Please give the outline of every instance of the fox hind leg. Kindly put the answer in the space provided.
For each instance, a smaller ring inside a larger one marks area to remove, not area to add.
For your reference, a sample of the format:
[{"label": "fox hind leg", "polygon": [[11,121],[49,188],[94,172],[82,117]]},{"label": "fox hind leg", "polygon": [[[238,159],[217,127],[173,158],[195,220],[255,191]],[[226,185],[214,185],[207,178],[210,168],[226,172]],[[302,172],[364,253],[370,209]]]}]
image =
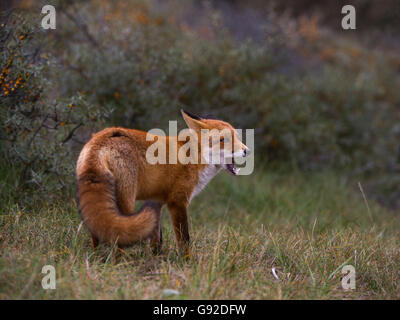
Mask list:
[{"label": "fox hind leg", "polygon": [[94,235],[91,235],[91,239],[93,248],[96,249],[98,247],[99,243],[98,237],[97,239]]},{"label": "fox hind leg", "polygon": [[162,246],[162,232],[161,221],[159,221],[158,225],[154,231],[152,236],[151,239],[151,247],[154,254],[156,254],[160,253]]},{"label": "fox hind leg", "polygon": [[157,224],[151,236],[150,241],[153,253],[157,254],[161,251],[162,241],[161,217],[161,214],[162,204],[159,202],[151,200],[147,200],[139,210],[138,213],[142,212],[144,210],[151,210],[156,213],[157,219]]}]

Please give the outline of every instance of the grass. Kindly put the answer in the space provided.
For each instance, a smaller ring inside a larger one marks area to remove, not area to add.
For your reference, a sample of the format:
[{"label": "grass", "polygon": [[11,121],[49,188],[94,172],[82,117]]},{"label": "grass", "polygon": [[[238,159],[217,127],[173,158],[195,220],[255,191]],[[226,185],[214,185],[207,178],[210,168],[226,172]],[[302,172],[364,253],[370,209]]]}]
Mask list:
[{"label": "grass", "polygon": [[[176,290],[180,294],[168,296],[170,299],[400,299],[400,258],[399,217],[369,200],[370,216],[365,202],[356,182],[351,182],[335,173],[329,172],[306,174],[295,171],[261,170],[250,176],[234,177],[221,173],[192,203],[190,209],[190,228],[193,245],[190,259],[186,260],[177,254],[175,241],[167,211],[163,215],[163,252],[158,256],[152,255],[148,243],[137,244],[126,250],[126,254],[116,262],[111,245],[101,245],[96,251],[91,248],[89,236],[78,215],[74,201],[66,199],[55,204],[43,201],[41,205],[28,209],[9,199],[12,195],[4,191],[1,204],[0,243],[0,299],[157,299],[166,297],[166,289]],[[346,264],[354,265],[356,270],[356,290],[344,291],[341,286],[341,267]],[[45,290],[41,288],[42,267],[49,264],[56,268],[57,290]],[[9,170],[2,174],[2,190],[12,181]],[[277,280],[272,273],[272,267],[276,272]]]}]

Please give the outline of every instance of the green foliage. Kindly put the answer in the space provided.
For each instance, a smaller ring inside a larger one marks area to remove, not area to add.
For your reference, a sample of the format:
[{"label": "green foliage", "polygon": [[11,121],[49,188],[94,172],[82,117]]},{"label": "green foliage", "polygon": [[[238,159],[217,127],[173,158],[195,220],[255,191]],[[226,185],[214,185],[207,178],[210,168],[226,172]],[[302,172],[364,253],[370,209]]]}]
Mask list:
[{"label": "green foliage", "polygon": [[[167,288],[178,291],[179,295],[166,298],[174,299],[399,299],[400,283],[398,268],[400,262],[399,241],[400,217],[370,202],[371,220],[361,194],[345,177],[333,172],[307,174],[296,172],[287,175],[287,169],[268,173],[261,170],[248,177],[233,177],[223,172],[193,201],[190,208],[191,257],[188,261],[178,254],[174,233],[166,210],[163,215],[163,249],[160,255],[153,255],[147,242],[125,248],[125,253],[117,260],[113,246],[102,244],[95,250],[91,247],[90,236],[82,224],[75,205],[71,202],[42,203],[30,212],[14,204],[7,209],[8,214],[0,217],[0,299],[164,299]],[[344,291],[341,286],[341,268],[345,263],[356,267],[356,290]],[[57,290],[43,290],[41,267],[49,264],[56,268]],[[270,272],[274,268],[279,280]]]},{"label": "green foliage", "polygon": [[74,164],[76,160],[76,146],[80,141],[74,141],[78,136],[79,130],[92,127],[94,123],[103,118],[104,114],[101,109],[87,102],[82,95],[78,92],[65,98],[58,93],[58,86],[49,75],[56,67],[56,60],[43,48],[45,45],[43,31],[36,27],[28,18],[17,14],[5,18],[0,30],[1,48],[0,63],[1,67],[0,84],[0,133],[1,153],[4,158],[3,165],[18,168],[19,176],[15,187],[25,188],[29,187],[34,188],[36,195],[40,195],[42,191],[51,192],[52,196],[60,190],[65,190],[65,185],[72,185],[74,174]]},{"label": "green foliage", "polygon": [[262,159],[294,163],[305,170],[330,166],[340,170],[349,169],[356,173],[383,172],[395,176],[399,154],[399,114],[396,107],[400,104],[400,78],[394,67],[400,62],[385,50],[372,50],[320,27],[316,19],[292,19],[274,14],[267,18],[269,25],[265,43],[237,41],[225,27],[217,12],[211,9],[202,28],[176,23],[179,13],[156,11],[151,1],[136,1],[111,3],[93,0],[73,2],[61,1],[57,13],[57,31],[42,31],[26,20],[26,13],[13,18],[21,23],[2,27],[2,69],[10,68],[7,80],[19,81],[13,92],[1,85],[1,137],[9,158],[22,166],[23,181],[36,183],[42,187],[53,179],[59,187],[72,181],[76,152],[92,131],[101,127],[95,124],[117,125],[146,130],[156,127],[168,129],[168,120],[180,119],[179,109],[183,107],[200,114],[210,113],[240,128],[255,128],[256,155]]},{"label": "green foliage", "polygon": [[[384,55],[356,45],[340,37],[320,31],[314,20],[297,22],[299,30],[293,35],[280,31],[264,45],[248,41],[238,43],[218,21],[209,20],[209,29],[205,36],[188,26],[181,27],[153,13],[152,8],[140,2],[141,6],[117,4],[98,8],[89,3],[81,7],[81,17],[90,33],[90,39],[85,33],[73,32],[79,23],[70,19],[63,20],[64,31],[60,31],[57,47],[66,57],[66,64],[72,66],[61,75],[66,85],[64,89],[71,94],[79,90],[86,92],[90,101],[114,110],[112,124],[142,129],[157,127],[167,128],[167,121],[179,118],[178,108],[184,107],[201,114],[212,113],[240,128],[256,128],[256,153],[264,158],[293,162],[304,168],[320,168],[327,165],[342,169],[352,169],[359,173],[393,169],[397,161],[399,134],[397,106],[400,102],[400,96],[394,84],[400,84],[400,77],[391,69],[393,61]],[[273,23],[280,25],[279,17],[275,17]]]}]

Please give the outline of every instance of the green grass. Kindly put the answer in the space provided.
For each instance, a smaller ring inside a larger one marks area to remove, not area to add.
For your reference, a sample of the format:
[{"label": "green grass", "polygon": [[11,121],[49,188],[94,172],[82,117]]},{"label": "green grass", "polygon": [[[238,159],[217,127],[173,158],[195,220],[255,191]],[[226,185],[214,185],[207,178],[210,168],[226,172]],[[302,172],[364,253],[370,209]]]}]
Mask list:
[{"label": "green grass", "polygon": [[[56,204],[46,202],[45,198],[40,206],[27,209],[10,200],[11,193],[2,192],[0,235],[0,299],[162,299],[164,289],[176,289],[180,295],[168,297],[174,299],[374,299],[400,299],[400,247],[399,232],[400,220],[396,213],[388,211],[369,200],[370,214],[357,184],[330,172],[307,174],[297,172],[261,170],[250,176],[234,177],[222,172],[192,203],[190,209],[190,226],[192,241],[192,254],[189,261],[178,255],[168,213],[164,211],[163,221],[164,251],[158,256],[153,256],[147,243],[138,244],[126,250],[126,254],[116,261],[111,246],[101,245],[96,251],[91,248],[89,236],[78,215],[74,201],[67,199]],[[351,291],[341,289],[341,267],[345,263],[356,267],[356,289]],[[56,268],[57,290],[43,290],[41,268],[49,263]],[[3,171],[2,176],[2,189],[12,182],[12,173]],[[270,271],[275,268],[279,281]]]}]

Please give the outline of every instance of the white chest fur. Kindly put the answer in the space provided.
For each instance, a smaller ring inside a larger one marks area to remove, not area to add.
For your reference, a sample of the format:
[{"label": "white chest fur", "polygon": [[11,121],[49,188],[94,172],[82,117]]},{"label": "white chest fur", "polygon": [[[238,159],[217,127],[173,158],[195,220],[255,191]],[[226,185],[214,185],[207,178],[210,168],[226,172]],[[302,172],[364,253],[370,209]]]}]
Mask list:
[{"label": "white chest fur", "polygon": [[221,167],[213,165],[207,165],[199,174],[199,176],[197,185],[191,195],[190,200],[202,191],[205,187],[212,179],[221,169]]}]

